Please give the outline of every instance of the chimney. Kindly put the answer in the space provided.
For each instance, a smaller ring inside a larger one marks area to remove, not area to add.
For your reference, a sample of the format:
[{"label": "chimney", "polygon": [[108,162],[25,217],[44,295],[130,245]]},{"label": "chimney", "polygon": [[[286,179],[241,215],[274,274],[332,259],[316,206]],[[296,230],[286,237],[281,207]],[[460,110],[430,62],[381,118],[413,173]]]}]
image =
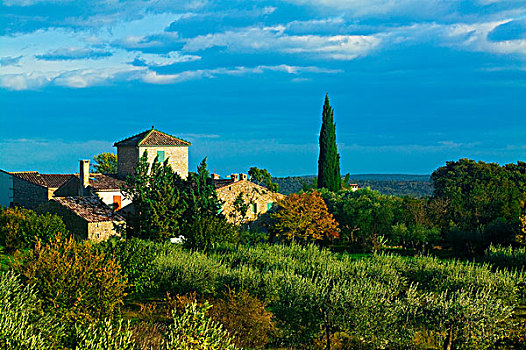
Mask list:
[{"label": "chimney", "polygon": [[231,174],[230,176],[233,181],[235,182],[239,181],[239,174]]},{"label": "chimney", "polygon": [[211,174],[210,175],[211,179],[217,180],[215,179],[220,179],[220,175],[218,174],[213,173]]},{"label": "chimney", "polygon": [[239,173],[239,179],[242,180],[247,180],[247,174],[241,173]]},{"label": "chimney", "polygon": [[78,192],[79,196],[86,196],[87,194],[87,188],[89,185],[89,179],[90,175],[89,170],[89,160],[80,160],[79,184],[79,190]]}]

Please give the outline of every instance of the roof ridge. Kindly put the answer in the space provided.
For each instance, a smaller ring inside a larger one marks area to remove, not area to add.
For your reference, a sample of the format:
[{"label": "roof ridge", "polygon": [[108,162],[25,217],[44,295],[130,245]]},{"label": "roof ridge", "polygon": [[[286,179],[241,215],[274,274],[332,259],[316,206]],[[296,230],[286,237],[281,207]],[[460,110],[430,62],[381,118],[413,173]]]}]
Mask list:
[{"label": "roof ridge", "polygon": [[39,174],[38,171],[14,171],[13,173],[13,171],[9,173],[14,174]]},{"label": "roof ridge", "polygon": [[131,136],[125,138],[114,143],[114,146],[119,143],[123,142],[138,136],[148,131],[149,130],[145,130],[145,131],[140,132]]},{"label": "roof ridge", "polygon": [[151,135],[151,134],[155,129],[153,128],[149,130],[144,137],[140,139],[137,143],[137,145],[141,145],[141,144],[145,139]]},{"label": "roof ridge", "polygon": [[191,143],[188,141],[161,131],[153,128],[145,135],[145,137],[141,139],[138,143],[138,144],[140,147],[141,143],[145,141],[154,131],[164,135],[175,139],[181,141],[190,145]]}]

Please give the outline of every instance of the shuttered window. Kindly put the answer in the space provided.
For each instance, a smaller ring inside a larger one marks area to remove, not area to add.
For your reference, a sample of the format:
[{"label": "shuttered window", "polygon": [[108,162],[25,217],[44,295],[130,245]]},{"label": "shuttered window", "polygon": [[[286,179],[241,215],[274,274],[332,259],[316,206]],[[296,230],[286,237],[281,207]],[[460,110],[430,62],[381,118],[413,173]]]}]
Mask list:
[{"label": "shuttered window", "polygon": [[165,160],[165,151],[157,151],[157,155],[158,161],[159,163],[163,163]]}]

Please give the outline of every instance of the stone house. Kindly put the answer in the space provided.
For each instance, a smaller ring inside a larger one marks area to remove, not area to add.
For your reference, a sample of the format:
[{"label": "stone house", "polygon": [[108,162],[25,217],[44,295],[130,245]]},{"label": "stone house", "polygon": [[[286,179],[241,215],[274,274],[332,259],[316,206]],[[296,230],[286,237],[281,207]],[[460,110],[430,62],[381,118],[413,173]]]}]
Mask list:
[{"label": "stone house", "polygon": [[[271,191],[266,188],[248,180],[246,174],[233,174],[227,179],[220,179],[217,174],[212,174],[211,180],[215,186],[218,198],[222,203],[222,212],[229,221],[237,224],[250,222],[256,220],[258,216],[265,213],[273,207],[276,202],[286,197],[285,195]],[[241,193],[244,203],[248,206],[248,210],[243,218],[235,208],[234,203]]]},{"label": "stone house", "polygon": [[97,173],[90,173],[89,168],[89,160],[80,160],[80,168],[79,174],[72,174],[69,178],[62,186],[55,191],[54,196],[57,197],[84,196],[97,196],[107,205],[118,210],[131,204],[131,200],[125,198],[120,190],[125,182],[116,175],[108,175]]},{"label": "stone house", "polygon": [[0,170],[0,205],[5,206],[18,206],[30,209],[33,209],[39,205],[46,202],[54,196],[55,191],[67,181],[73,174],[41,174],[36,171],[8,172]]},{"label": "stone house", "polygon": [[188,174],[188,149],[191,143],[156,130],[153,128],[115,143],[114,146],[117,147],[118,165],[118,174],[122,179],[129,175],[133,175],[139,159],[145,152],[148,152],[148,160],[151,164],[157,156],[158,162],[163,162],[168,159],[169,166],[183,178],[187,178]]},{"label": "stone house", "polygon": [[101,199],[96,196],[92,196],[84,197],[77,196],[73,197],[56,197],[45,203],[40,205],[35,210],[41,213],[52,213],[61,216],[68,230],[74,234],[76,239],[89,239],[97,242],[108,239],[112,236],[120,236],[125,229],[126,225],[124,217],[105,204]]}]

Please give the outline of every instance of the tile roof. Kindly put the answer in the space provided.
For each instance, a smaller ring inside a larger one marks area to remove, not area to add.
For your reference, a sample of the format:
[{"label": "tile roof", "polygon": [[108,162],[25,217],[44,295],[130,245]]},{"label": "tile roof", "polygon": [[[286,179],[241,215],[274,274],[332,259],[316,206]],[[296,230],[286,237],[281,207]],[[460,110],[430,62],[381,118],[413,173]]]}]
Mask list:
[{"label": "tile roof", "polygon": [[119,221],[125,221],[124,217],[114,211],[97,197],[95,196],[91,196],[89,197],[56,197],[50,200],[58,203],[73,212],[77,215],[89,222]]},{"label": "tile roof", "polygon": [[[112,190],[120,190],[123,185],[126,182],[120,179],[115,176],[102,174],[98,173],[90,173],[89,178],[89,186],[97,191]],[[80,178],[79,174],[73,174],[78,179]]]},{"label": "tile roof", "polygon": [[192,144],[190,142],[183,140],[159,131],[152,128],[152,129],[145,131],[127,138],[118,142],[114,143],[114,146],[177,146],[189,146]]},{"label": "tile roof", "polygon": [[40,174],[36,171],[24,171],[22,172],[9,172],[14,176],[43,187],[57,188],[64,184],[73,174]]},{"label": "tile roof", "polygon": [[229,185],[235,182],[231,179],[212,179],[213,183],[214,184],[216,189],[217,189],[228,186]]}]

